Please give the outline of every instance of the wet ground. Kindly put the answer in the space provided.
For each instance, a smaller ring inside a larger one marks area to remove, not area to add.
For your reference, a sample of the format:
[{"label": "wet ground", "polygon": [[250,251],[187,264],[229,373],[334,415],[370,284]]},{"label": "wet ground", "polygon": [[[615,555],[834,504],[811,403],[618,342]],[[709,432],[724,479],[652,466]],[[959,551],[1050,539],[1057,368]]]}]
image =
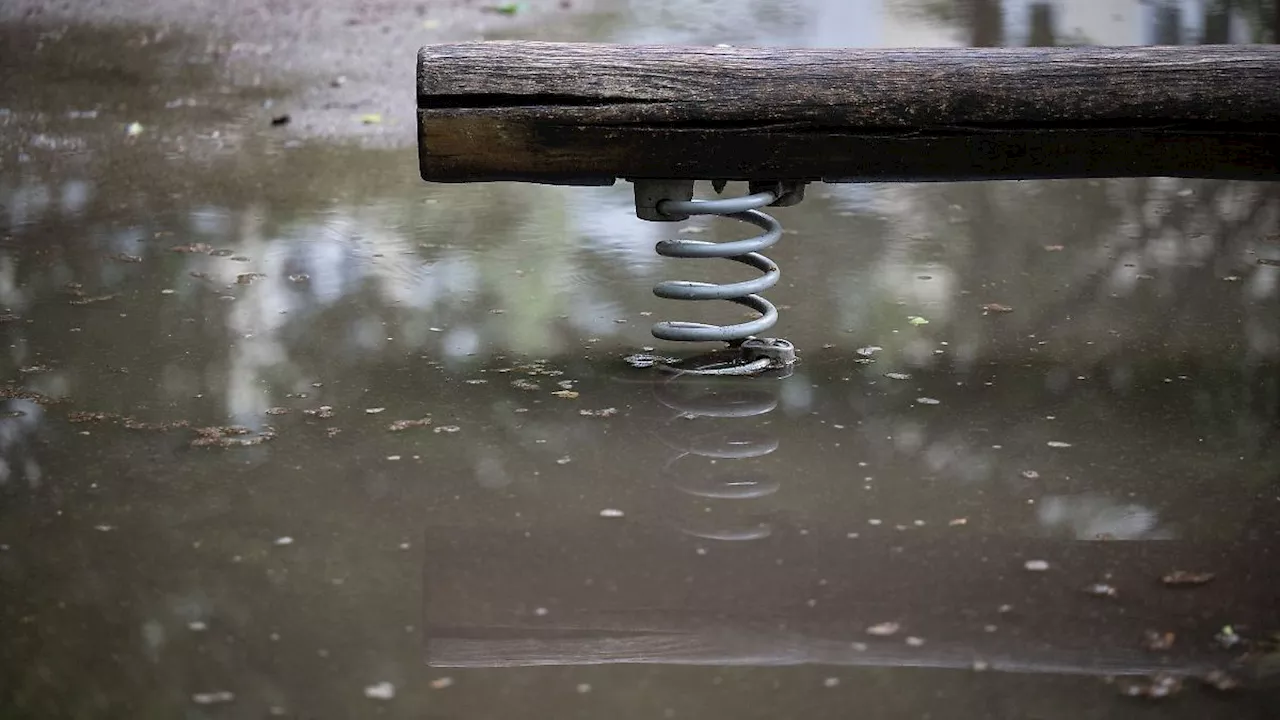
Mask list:
[{"label": "wet ground", "polygon": [[629,187],[427,186],[417,179],[412,129],[414,51],[421,42],[496,37],[712,44],[895,45],[1253,41],[1271,38],[1272,5],[1206,15],[1198,6],[791,2],[528,4],[511,15],[472,5],[317,4],[303,20],[267,3],[259,15],[144,4],[6,8],[0,32],[9,57],[0,69],[0,394],[0,715],[7,718],[153,717],[706,718],[1274,718],[1280,711],[1280,577],[1280,187],[1261,183],[1122,178],[1110,181],[814,186],[802,206],[776,210],[788,233],[770,255],[783,266],[778,333],[799,345],[803,361],[788,378],[698,380],[630,366],[623,358],[654,344],[658,353],[689,353],[648,336],[655,319],[736,319],[735,312],[659,300],[649,290],[661,278],[739,278],[715,263],[659,260],[652,244],[672,233],[710,239],[736,238],[731,221],[659,225],[636,220]]}]

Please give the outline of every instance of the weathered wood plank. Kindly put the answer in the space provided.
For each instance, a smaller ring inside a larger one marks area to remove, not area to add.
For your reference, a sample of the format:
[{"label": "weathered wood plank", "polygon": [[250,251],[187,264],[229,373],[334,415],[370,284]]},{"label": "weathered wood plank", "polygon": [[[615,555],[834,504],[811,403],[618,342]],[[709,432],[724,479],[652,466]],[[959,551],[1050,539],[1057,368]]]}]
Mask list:
[{"label": "weathered wood plank", "polygon": [[443,182],[503,180],[600,184],[619,178],[859,180],[925,180],[1162,175],[1261,179],[1280,177],[1280,46],[885,50],[765,49],[496,42],[426,46],[419,53],[418,94],[421,177]]}]

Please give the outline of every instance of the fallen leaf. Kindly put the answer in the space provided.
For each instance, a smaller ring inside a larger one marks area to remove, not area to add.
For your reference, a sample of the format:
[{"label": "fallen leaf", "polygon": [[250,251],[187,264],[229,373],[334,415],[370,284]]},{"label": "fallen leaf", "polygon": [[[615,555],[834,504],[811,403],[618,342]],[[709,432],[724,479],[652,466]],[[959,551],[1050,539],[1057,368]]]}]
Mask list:
[{"label": "fallen leaf", "polygon": [[1210,572],[1192,572],[1180,570],[1176,570],[1163,576],[1162,579],[1163,584],[1170,587],[1193,587],[1205,585],[1214,579],[1215,574]]},{"label": "fallen leaf", "polygon": [[412,428],[430,425],[432,421],[428,416],[427,418],[399,420],[392,422],[388,427],[389,431],[397,432]]}]

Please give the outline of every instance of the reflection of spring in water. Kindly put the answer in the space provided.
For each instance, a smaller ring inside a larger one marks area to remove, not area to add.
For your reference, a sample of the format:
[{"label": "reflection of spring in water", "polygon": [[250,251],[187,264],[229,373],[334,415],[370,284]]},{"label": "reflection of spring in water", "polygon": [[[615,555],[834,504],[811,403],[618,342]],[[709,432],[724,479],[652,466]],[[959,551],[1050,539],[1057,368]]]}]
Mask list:
[{"label": "reflection of spring in water", "polygon": [[767,514],[756,509],[757,501],[775,494],[780,486],[776,480],[761,472],[752,461],[773,453],[780,446],[776,437],[747,428],[748,419],[765,415],[778,407],[778,387],[775,383],[689,376],[678,376],[655,385],[655,393],[660,403],[680,413],[660,431],[663,441],[680,452],[664,464],[661,473],[679,491],[696,502],[695,512],[680,512],[682,531],[690,535],[713,540],[732,541],[759,539],[769,536],[774,530]]}]

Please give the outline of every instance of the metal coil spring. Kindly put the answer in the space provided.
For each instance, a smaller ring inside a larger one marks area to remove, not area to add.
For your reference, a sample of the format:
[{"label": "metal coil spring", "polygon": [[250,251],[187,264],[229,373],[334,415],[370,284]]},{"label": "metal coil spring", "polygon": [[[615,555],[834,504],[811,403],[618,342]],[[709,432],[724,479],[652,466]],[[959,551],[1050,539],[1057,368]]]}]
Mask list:
[{"label": "metal coil spring", "polygon": [[686,201],[664,200],[657,204],[658,211],[669,216],[696,215],[717,215],[748,223],[764,230],[763,234],[745,239],[720,243],[686,239],[663,240],[656,245],[656,252],[665,257],[701,259],[708,258],[724,258],[748,265],[764,274],[760,277],[745,281],[725,284],[678,280],[661,282],[653,288],[654,295],[665,299],[686,300],[725,300],[748,308],[760,314],[759,318],[743,323],[723,325],[684,321],[669,321],[656,323],[652,329],[653,336],[663,340],[687,342],[723,341],[736,345],[774,326],[779,318],[774,304],[757,294],[776,285],[781,276],[777,264],[759,252],[777,243],[783,231],[777,220],[758,210],[775,202],[779,196],[774,192],[766,191],[736,198]]}]

